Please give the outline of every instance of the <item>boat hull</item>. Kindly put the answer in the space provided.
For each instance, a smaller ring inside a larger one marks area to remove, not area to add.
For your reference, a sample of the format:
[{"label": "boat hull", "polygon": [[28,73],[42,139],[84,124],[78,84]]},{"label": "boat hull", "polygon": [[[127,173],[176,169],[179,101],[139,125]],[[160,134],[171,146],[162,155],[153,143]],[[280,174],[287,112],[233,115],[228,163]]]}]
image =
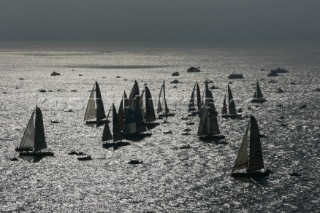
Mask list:
[{"label": "boat hull", "polygon": [[240,114],[226,114],[222,115],[222,118],[230,118],[233,119],[240,118],[243,116]]},{"label": "boat hull", "polygon": [[167,117],[171,117],[175,116],[175,113],[169,113],[165,114],[161,114],[157,117],[160,119]]},{"label": "boat hull", "polygon": [[262,171],[258,171],[250,173],[245,173],[247,172],[241,173],[233,173],[232,172],[231,177],[236,178],[255,178],[266,177],[270,175],[271,171],[272,170],[268,170],[261,172]]},{"label": "boat hull", "polygon": [[53,156],[54,156],[54,153],[52,152],[22,152],[18,155],[21,157],[22,156],[27,156],[38,157],[42,158],[40,157]]},{"label": "boat hull", "polygon": [[262,98],[254,98],[250,101],[253,103],[262,103],[266,102],[266,99]]},{"label": "boat hull", "polygon": [[100,120],[98,121],[86,121],[85,124],[89,126],[94,126],[98,127],[104,125],[106,123],[110,123],[110,121],[108,120]]},{"label": "boat hull", "polygon": [[105,143],[103,144],[103,148],[107,149],[111,148],[115,149],[114,150],[119,148],[123,146],[127,146],[131,144],[128,142],[124,142],[120,141],[122,142],[109,143]]}]

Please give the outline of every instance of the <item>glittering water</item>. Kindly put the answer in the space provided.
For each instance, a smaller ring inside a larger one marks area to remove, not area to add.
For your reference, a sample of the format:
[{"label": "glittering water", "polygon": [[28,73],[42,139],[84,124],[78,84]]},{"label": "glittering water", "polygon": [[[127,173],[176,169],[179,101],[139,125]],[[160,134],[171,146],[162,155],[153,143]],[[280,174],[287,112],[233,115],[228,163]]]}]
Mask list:
[{"label": "glittering water", "polygon": [[[1,43],[0,47],[0,127],[0,211],[53,212],[164,212],[293,212],[318,212],[320,202],[319,163],[320,93],[315,91],[319,84],[320,56],[319,43],[237,44],[201,45],[106,44],[70,43]],[[259,183],[249,180],[234,180],[230,174],[246,125],[247,120],[226,120],[218,117],[221,133],[226,136],[228,144],[210,144],[199,141],[197,134],[198,117],[189,118],[196,124],[188,127],[182,118],[187,116],[187,105],[194,83],[199,82],[203,91],[203,80],[208,79],[220,89],[213,90],[217,111],[221,111],[223,97],[229,81],[227,76],[233,72],[244,74],[245,80],[233,80],[231,85],[237,108],[242,108],[244,115],[253,114],[257,119],[262,133],[268,137],[262,139],[265,166],[275,172],[264,182]],[[153,97],[157,97],[163,80],[165,79],[169,108],[177,114],[152,130],[153,136],[114,151],[103,149],[101,143],[102,127],[97,129],[84,126],[83,120],[86,104],[95,79],[99,82],[106,112],[113,102],[118,107],[123,91],[130,92],[133,82],[137,80],[141,89],[147,82]],[[48,147],[55,153],[55,157],[46,157],[36,164],[20,159],[16,163],[9,160],[16,155],[14,148],[19,144],[31,113],[36,104],[42,109]],[[249,100],[253,96],[256,80],[260,81],[262,92],[268,101],[260,106],[252,105]],[[278,83],[269,83],[268,71],[278,67],[287,68],[290,72],[274,78]],[[93,161],[81,162],[67,153],[72,150],[81,151],[92,155]],[[186,73],[189,66],[200,66],[201,73]],[[143,160],[143,164],[134,166],[127,163],[133,159]],[[180,135],[185,128],[191,128],[191,136]],[[293,178],[287,174],[293,171],[299,172],[302,176]],[[191,149],[179,149],[179,146],[190,144]],[[49,76],[54,71],[59,72],[62,76]],[[170,76],[175,71],[181,72],[179,77]],[[169,84],[175,79],[179,79],[180,84]],[[278,88],[284,89],[284,93],[277,93]],[[170,129],[173,134],[162,134]],[[40,88],[48,91],[40,94]],[[54,119],[61,123],[51,123]],[[299,109],[304,104],[308,107]]]}]

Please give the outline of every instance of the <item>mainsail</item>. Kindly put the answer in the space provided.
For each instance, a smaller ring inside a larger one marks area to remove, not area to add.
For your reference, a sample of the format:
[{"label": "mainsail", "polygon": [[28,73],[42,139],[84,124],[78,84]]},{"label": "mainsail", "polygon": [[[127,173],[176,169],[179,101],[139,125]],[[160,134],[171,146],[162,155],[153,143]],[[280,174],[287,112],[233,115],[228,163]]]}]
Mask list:
[{"label": "mainsail", "polygon": [[250,138],[250,150],[249,167],[249,171],[252,171],[250,172],[264,168],[263,158],[261,146],[260,135],[259,128],[256,119],[252,116],[251,115],[251,119]]},{"label": "mainsail", "polygon": [[238,153],[235,163],[233,167],[232,172],[243,169],[247,169],[248,167],[248,161],[249,161],[248,157],[248,153],[247,149],[248,145],[248,139],[249,139],[248,135],[250,124],[251,123],[248,123],[244,136],[242,140],[241,146]]},{"label": "mainsail", "polygon": [[200,136],[210,136],[219,135],[220,133],[219,127],[218,125],[217,116],[214,108],[208,107],[206,106],[202,108],[199,126],[197,135]]},{"label": "mainsail", "polygon": [[191,112],[196,110],[195,104],[194,101],[194,96],[195,98],[194,94],[196,86],[196,84],[193,88],[193,89],[190,99],[188,108],[188,112]]},{"label": "mainsail", "polygon": [[261,99],[259,98],[263,98],[263,97],[259,84],[258,80],[256,83],[256,90],[254,96],[254,98]]},{"label": "mainsail", "polygon": [[87,106],[85,115],[84,119],[88,125],[95,124],[98,126],[102,125],[105,122],[103,122],[106,118],[106,117],[103,104],[100,90],[99,85],[96,81],[90,95],[89,100]]},{"label": "mainsail", "polygon": [[[261,146],[259,129],[258,126],[256,119],[252,116],[251,115],[250,121],[247,126],[244,137],[243,138],[242,143],[235,162],[232,172],[242,169],[248,169],[248,172],[251,173],[264,168],[264,166]],[[249,155],[248,157],[248,152],[247,148],[249,144]],[[248,133],[250,128],[250,137]]]},{"label": "mainsail", "polygon": [[113,115],[112,113],[113,117],[113,141],[117,141],[122,140],[122,136],[121,129],[119,121],[119,117],[118,115],[115,107],[113,103],[112,107]]},{"label": "mainsail", "polygon": [[235,103],[233,97],[230,86],[228,84],[228,94],[229,110],[229,114],[233,115],[237,114]]},{"label": "mainsail", "polygon": [[156,118],[154,108],[153,102],[150,90],[149,89],[146,85],[145,88],[145,110],[146,108],[145,118],[146,122],[150,122],[156,120]]},{"label": "mainsail", "polygon": [[26,129],[19,147],[20,150],[27,149],[35,149],[33,150],[37,152],[48,147],[47,146],[45,139],[45,135],[44,130],[42,113],[40,108],[38,107],[37,106],[35,112],[33,112],[30,118]]},{"label": "mainsail", "polygon": [[228,114],[227,110],[226,99],[226,94],[223,101],[222,115],[224,115]]},{"label": "mainsail", "polygon": [[[169,109],[167,105],[165,94],[165,83],[164,80],[160,90],[158,102],[157,112],[158,114],[163,111],[162,105],[161,103],[161,99],[163,100],[164,106],[164,110],[165,114],[168,114],[169,113]],[[162,92],[163,94],[163,99],[162,96]]]}]

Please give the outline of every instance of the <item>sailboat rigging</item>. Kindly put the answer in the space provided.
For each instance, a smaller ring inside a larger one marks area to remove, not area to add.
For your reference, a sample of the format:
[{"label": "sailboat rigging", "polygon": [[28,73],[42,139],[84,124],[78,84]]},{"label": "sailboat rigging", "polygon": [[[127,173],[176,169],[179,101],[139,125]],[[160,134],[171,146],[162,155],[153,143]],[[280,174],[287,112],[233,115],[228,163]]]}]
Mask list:
[{"label": "sailboat rigging", "polygon": [[[189,103],[188,110],[189,113],[192,113],[188,115],[194,116],[192,115],[200,115],[201,107],[201,100],[200,89],[198,83],[196,83],[193,88],[193,89]],[[196,91],[196,95],[197,105],[195,105],[195,93]]]},{"label": "sailboat rigging", "polygon": [[[233,96],[231,90],[230,85],[228,85],[228,109],[227,106],[226,99],[226,95],[225,95],[223,103],[222,113],[222,117],[225,118],[240,118],[241,116],[241,114],[238,114],[236,109],[235,102],[233,98]],[[229,110],[229,114],[228,112]]]},{"label": "sailboat rigging", "polygon": [[[102,141],[107,143],[103,143],[103,147],[106,148],[114,147],[113,148],[114,150],[120,147],[121,146],[125,146],[130,144],[127,142],[122,142],[122,134],[121,130],[119,117],[115,107],[113,103],[112,105],[112,124],[113,136],[110,130],[109,125],[108,123],[105,123],[105,125],[102,137]],[[106,141],[110,141],[108,140],[112,140],[112,142],[111,144],[106,142]]]},{"label": "sailboat rigging", "polygon": [[258,80],[256,83],[256,91],[255,91],[253,99],[250,101],[253,103],[262,103],[266,101],[267,100],[263,97],[259,84]]},{"label": "sailboat rigging", "polygon": [[[268,176],[272,172],[269,170],[259,171],[264,168],[264,165],[262,151],[260,137],[261,137],[256,119],[252,115],[248,124],[236,159],[232,171],[231,176],[236,178],[239,177],[245,177],[249,178],[250,177],[254,178]],[[245,170],[246,171],[238,172],[237,171]],[[249,154],[248,151],[248,144],[249,146]],[[250,135],[248,134],[250,129]]]},{"label": "sailboat rigging", "polygon": [[51,152],[42,152],[40,151],[47,148],[45,137],[45,135],[43,121],[42,112],[40,108],[36,106],[36,109],[32,114],[30,118],[26,129],[25,130],[24,134],[19,146],[15,150],[19,152],[20,152],[19,156],[30,156],[37,157],[51,156],[55,155]]},{"label": "sailboat rigging", "polygon": [[[165,82],[164,80],[160,90],[158,101],[157,112],[159,119],[163,118],[164,117],[166,118],[170,116],[174,116],[175,115],[174,113],[170,113],[170,111],[167,105],[165,91]],[[163,108],[161,101],[163,101],[164,109]]]},{"label": "sailboat rigging", "polygon": [[95,83],[92,90],[91,91],[86,110],[84,120],[88,126],[95,126],[97,127],[103,125],[106,121],[107,123],[107,119],[106,117],[104,108],[101,94],[100,90],[99,85],[96,81]]}]

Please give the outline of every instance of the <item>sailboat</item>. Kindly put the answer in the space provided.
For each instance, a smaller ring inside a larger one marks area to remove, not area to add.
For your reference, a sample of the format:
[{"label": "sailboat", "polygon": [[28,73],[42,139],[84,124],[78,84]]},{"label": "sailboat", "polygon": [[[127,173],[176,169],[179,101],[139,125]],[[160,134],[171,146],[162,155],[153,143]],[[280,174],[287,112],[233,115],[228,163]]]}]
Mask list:
[{"label": "sailboat", "polygon": [[97,127],[103,125],[106,121],[107,123],[107,119],[106,117],[104,108],[101,94],[100,90],[99,85],[96,81],[90,94],[90,95],[87,106],[84,119],[86,125],[91,126],[95,126]]},{"label": "sailboat", "polygon": [[140,101],[142,102],[141,105],[144,105],[144,110],[143,112],[144,116],[143,116],[145,124],[148,129],[151,129],[155,127],[160,124],[158,122],[154,122],[156,121],[156,117],[154,107],[153,101],[150,90],[146,84],[143,95],[144,93],[144,101]]},{"label": "sailboat", "polygon": [[[231,90],[230,85],[228,85],[228,109],[227,106],[226,99],[226,95],[225,95],[223,103],[222,113],[222,117],[225,118],[240,118],[241,116],[241,114],[238,114],[236,108],[235,104]],[[228,112],[229,110],[229,114]]]},{"label": "sailboat", "polygon": [[[261,171],[264,167],[263,157],[262,152],[260,138],[261,137],[256,119],[252,115],[248,124],[236,159],[232,171],[231,176],[236,178],[239,177],[254,178],[266,176],[270,175],[270,170]],[[248,142],[249,144],[249,154],[248,151]],[[248,134],[250,129],[250,135]],[[241,172],[236,172],[240,170]]]},{"label": "sailboat", "polygon": [[[190,116],[196,115],[200,115],[201,107],[201,100],[200,89],[198,83],[196,83],[193,88],[193,89],[189,103],[188,110],[188,112]],[[195,105],[195,93],[196,91],[196,95],[197,105]]]},{"label": "sailboat", "polygon": [[129,106],[125,114],[125,126],[123,132],[123,136],[124,138],[133,140],[141,138],[152,135],[149,133],[145,133],[146,129],[145,123],[143,120],[143,113],[141,107],[141,97],[139,91],[138,83],[135,80],[135,82],[129,97]]},{"label": "sailboat", "polygon": [[[160,90],[158,101],[157,112],[159,119],[163,118],[164,117],[166,118],[170,116],[174,116],[175,115],[174,113],[170,113],[170,111],[167,105],[165,93],[165,82],[164,80]],[[161,103],[161,99],[163,101],[164,109],[163,108]]]},{"label": "sailboat", "polygon": [[43,121],[42,112],[40,108],[36,106],[36,110],[32,112],[32,114],[29,120],[27,127],[24,132],[24,134],[19,146],[15,150],[18,152],[20,152],[19,156],[30,156],[37,157],[52,156],[55,154],[51,152],[42,152],[40,151],[47,148],[45,137],[45,135]]},{"label": "sailboat", "polygon": [[256,87],[256,91],[255,91],[253,99],[250,101],[253,103],[262,103],[266,101],[267,100],[263,97],[259,84],[259,83],[257,80]]},{"label": "sailboat", "polygon": [[197,134],[201,140],[207,141],[208,140],[218,140],[223,139],[226,137],[224,135],[220,134],[219,125],[218,126],[217,115],[212,107],[204,106],[201,111],[200,120]]},{"label": "sailboat", "polygon": [[[109,127],[109,123],[107,121],[105,124],[102,137],[102,141],[107,143],[103,143],[103,147],[106,148],[114,147],[113,148],[114,150],[120,147],[121,146],[125,146],[130,144],[127,142],[122,142],[122,134],[119,119],[119,117],[115,107],[113,103],[112,105],[112,112],[113,136],[112,134]],[[106,141],[110,141],[108,140],[112,140],[112,142],[111,144],[106,142]]]}]

